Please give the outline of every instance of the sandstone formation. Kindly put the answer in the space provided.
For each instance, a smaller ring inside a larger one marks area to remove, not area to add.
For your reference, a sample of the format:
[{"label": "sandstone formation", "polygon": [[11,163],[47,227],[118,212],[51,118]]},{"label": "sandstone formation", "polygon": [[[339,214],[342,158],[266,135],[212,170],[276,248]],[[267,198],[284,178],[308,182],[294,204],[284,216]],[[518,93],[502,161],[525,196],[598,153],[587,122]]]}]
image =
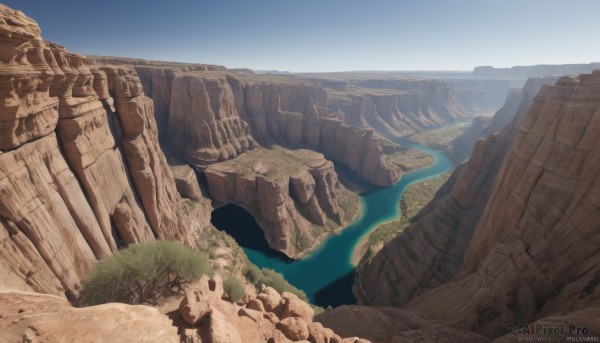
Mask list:
[{"label": "sandstone formation", "polygon": [[[158,105],[157,120],[167,126],[163,140],[170,150],[203,174],[208,186],[208,194],[218,206],[230,203],[241,205],[253,214],[263,229],[271,247],[294,257],[300,256],[316,245],[325,232],[335,231],[350,221],[356,211],[355,201],[341,188],[331,164],[322,159],[315,164],[307,152],[296,154],[311,160],[306,165],[314,164],[311,172],[301,172],[280,163],[266,154],[250,152],[261,144],[267,148],[277,143],[290,148],[307,148],[323,152],[324,156],[346,164],[360,176],[377,185],[389,185],[398,180],[404,171],[415,168],[413,163],[406,164],[402,158],[403,154],[398,146],[375,137],[371,129],[361,129],[344,124],[336,113],[326,108],[327,96],[325,89],[303,82],[281,78],[258,77],[254,75],[193,68],[145,66],[136,65],[135,69],[142,76],[144,92],[155,97]],[[232,166],[243,165],[245,160],[265,158],[261,163],[268,166],[271,173],[281,174],[282,179],[276,184],[261,176],[257,179],[246,172],[232,172]],[[180,194],[197,198],[198,189],[194,189],[190,171],[177,166],[172,166]],[[316,196],[299,194],[304,186],[316,190]],[[234,185],[231,178],[239,179],[241,174],[247,174]],[[297,170],[306,170],[303,165]],[[308,179],[308,186],[302,183]]]},{"label": "sandstone formation", "polygon": [[477,78],[473,79],[465,78],[444,80],[448,85],[454,98],[465,109],[475,113],[485,111],[495,111],[502,107],[511,89],[521,89],[525,80],[519,80],[485,79]]},{"label": "sandstone formation", "polygon": [[539,81],[535,78],[529,79],[521,90],[513,89],[509,92],[501,109],[497,111],[493,117],[482,117],[484,116],[475,117],[467,130],[451,142],[448,152],[455,161],[461,161],[469,157],[476,141],[481,138],[483,138],[500,131],[512,120],[515,113],[523,101],[525,96],[530,97],[538,91],[541,84],[552,84],[559,78],[553,77],[546,77]]},{"label": "sandstone formation", "polygon": [[[451,196],[440,200],[402,235],[388,243],[369,265],[364,265],[360,272],[359,285],[365,300],[375,304],[394,304],[442,324],[478,332],[492,338],[506,333],[508,323],[518,322],[529,323],[551,316],[571,316],[581,319],[582,310],[593,316],[599,303],[596,288],[599,272],[597,232],[600,224],[598,195],[600,115],[600,71],[576,77],[563,77],[553,86],[544,85],[528,107],[526,101],[520,105],[516,116],[502,132],[477,143],[473,154],[453,188]],[[383,277],[389,282],[370,283],[365,280]],[[434,237],[428,228],[436,228]],[[501,160],[501,166],[492,167]]]},{"label": "sandstone formation", "polygon": [[[385,306],[402,306],[423,289],[435,287],[451,279],[460,267],[464,252],[488,198],[499,167],[510,146],[510,142],[516,131],[516,126],[525,114],[535,95],[545,81],[541,79],[530,79],[519,95],[508,100],[503,108],[498,111],[497,116],[513,118],[512,122],[500,132],[476,143],[469,161],[457,167],[448,181],[438,192],[432,201],[416,215],[414,223],[407,227],[402,235],[397,236],[382,248],[372,261],[362,260],[358,267],[358,280],[354,288],[356,297],[366,304]],[[386,280],[378,283],[369,282],[375,278]]]},{"label": "sandstone formation", "polygon": [[263,230],[269,246],[295,258],[299,257],[311,249],[328,233],[338,231],[351,221],[358,212],[358,199],[339,182],[332,163],[324,159],[323,155],[309,150],[300,149],[292,151],[278,147],[273,147],[269,149],[258,148],[235,159],[210,166],[204,171],[209,196],[215,201],[216,205],[233,203],[243,207],[253,215]]},{"label": "sandstone formation", "polygon": [[172,84],[171,103],[168,122],[168,135],[172,146],[182,153],[185,159],[196,165],[210,164],[219,161],[229,160],[246,151],[254,148],[256,143],[252,137],[247,123],[241,119],[236,109],[232,91],[224,77],[206,78],[199,78],[191,76],[179,76],[174,78]]},{"label": "sandstone formation", "polygon": [[[328,102],[330,108],[337,109],[344,113],[346,123],[362,127],[377,129],[395,136],[408,136],[424,130],[453,122],[458,119],[470,116],[456,101],[446,83],[438,80],[382,79],[370,79],[368,80],[348,80],[341,88],[338,82],[333,85],[338,91],[329,91],[331,95]],[[325,81],[325,85],[329,84]]]},{"label": "sandstone formation", "polygon": [[[307,148],[321,152],[329,159],[343,163],[363,178],[376,185],[391,185],[401,177],[402,169],[393,160],[384,147],[385,143],[374,135],[372,130],[349,125],[343,121],[344,115],[329,108],[329,91],[306,80],[286,77],[256,75],[245,72],[226,71],[204,66],[173,66],[169,64],[141,65],[134,61],[131,63],[141,78],[145,94],[153,98],[156,105],[156,118],[170,144],[193,166],[200,169],[213,163],[234,158],[241,153],[252,149],[259,144],[266,147],[276,144],[292,148]],[[110,63],[113,59],[93,58],[94,64]],[[119,63],[127,64],[129,60],[123,59]]]},{"label": "sandstone formation", "polygon": [[324,154],[326,158],[343,163],[358,174],[357,175],[375,185],[390,185],[399,179],[402,173],[399,167],[394,164],[383,150],[382,141],[373,135],[373,130],[359,128],[345,124],[339,117],[342,114],[333,112],[325,107],[327,103],[327,93],[323,88],[282,79],[257,79],[248,77],[239,81],[233,78],[229,79],[235,94],[243,94],[243,102],[238,102],[238,108],[245,107],[245,115],[255,138],[264,145],[279,144],[290,147],[303,147],[318,151]]},{"label": "sandstone formation", "polygon": [[[187,295],[179,302],[173,303],[178,309],[168,305],[162,309],[174,320],[174,324],[179,327],[182,341],[191,342],[225,343],[246,342],[281,342],[306,341],[318,343],[339,342],[345,342],[341,337],[322,325],[313,322],[314,312],[310,306],[293,294],[287,293],[280,294],[271,287],[265,287],[258,295],[254,293],[250,294],[247,301],[232,303],[223,298],[223,288],[220,276],[210,279],[204,275],[199,281],[190,286]],[[361,343],[367,343],[367,340],[360,340]]]},{"label": "sandstone formation", "polygon": [[1,341],[6,342],[153,342],[180,342],[176,327],[172,326],[171,321],[154,308],[146,306],[113,303],[83,308],[74,308],[65,300],[59,297],[51,295],[0,289],[0,330],[2,334]]},{"label": "sandstone formation", "polygon": [[94,261],[107,256],[123,245],[152,240],[159,237],[195,246],[199,232],[208,227],[208,205],[205,200],[192,207],[183,206],[170,170],[159,147],[151,100],[143,95],[139,79],[130,70],[111,67],[89,69],[83,56],[70,53],[60,46],[42,40],[36,22],[21,13],[0,5],[0,38],[3,47],[0,56],[0,91],[4,100],[0,105],[0,223],[0,268],[4,284],[17,288],[77,298],[80,282]]},{"label": "sandstone formation", "polygon": [[[221,278],[216,275],[212,280],[205,276],[195,283],[189,286],[186,295],[181,300],[174,298],[158,309],[142,305],[130,305],[114,303],[75,309],[63,298],[51,295],[18,291],[0,286],[0,329],[3,334],[1,340],[9,342],[77,342],[195,342],[220,343],[309,341],[317,343],[340,342],[351,342],[370,343],[353,335],[345,340],[331,330],[313,321],[314,312],[310,306],[295,296],[285,292],[281,295],[268,286],[254,301],[267,305],[263,292],[268,292],[270,300],[278,298],[279,302],[258,309],[251,309],[251,301],[235,304],[225,300]],[[254,292],[249,298],[256,297]]]}]

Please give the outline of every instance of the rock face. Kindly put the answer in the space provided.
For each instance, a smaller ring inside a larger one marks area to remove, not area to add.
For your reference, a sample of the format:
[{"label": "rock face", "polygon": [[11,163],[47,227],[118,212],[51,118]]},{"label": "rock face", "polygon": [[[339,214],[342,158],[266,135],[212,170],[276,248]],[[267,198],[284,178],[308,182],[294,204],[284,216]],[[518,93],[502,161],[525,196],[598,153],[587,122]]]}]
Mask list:
[{"label": "rock face", "polygon": [[452,79],[450,80],[445,80],[451,90],[452,94],[458,103],[465,109],[472,112],[488,111],[490,110],[494,111],[502,107],[510,91],[516,89],[522,88],[524,81],[519,80],[485,79]]},{"label": "rock face", "polygon": [[6,342],[152,342],[180,342],[176,327],[172,326],[171,321],[156,309],[147,306],[112,303],[84,308],[74,308],[65,300],[56,296],[34,293],[4,290],[0,290],[0,329],[2,333],[2,340]]},{"label": "rock face", "polygon": [[[554,86],[543,85],[526,112],[517,109],[517,116],[502,132],[477,143],[473,155],[452,190],[452,199],[443,199],[404,234],[391,241],[360,274],[359,285],[366,299],[375,304],[392,303],[443,324],[475,331],[492,338],[506,333],[507,323],[519,322],[528,323],[550,316],[563,316],[597,307],[599,297],[595,288],[600,274],[597,250],[597,229],[600,224],[598,194],[600,115],[600,71],[592,74],[561,78]],[[403,281],[397,291],[365,280],[383,276]],[[451,202],[457,204],[455,222],[449,221],[441,210]],[[451,234],[460,238],[441,247],[436,245]],[[431,238],[424,220],[433,223],[437,237]],[[478,211],[468,203],[476,200],[484,206]],[[415,256],[428,270],[411,261]],[[466,221],[474,229],[472,235],[465,228]],[[498,169],[488,167],[502,160]]]},{"label": "rock face", "polygon": [[309,150],[300,149],[292,151],[278,147],[268,149],[258,148],[235,159],[210,166],[204,171],[209,196],[215,201],[216,205],[233,203],[243,207],[253,215],[264,232],[264,236],[271,247],[295,258],[299,257],[314,247],[326,233],[337,231],[350,222],[358,211],[358,197],[350,192],[339,182],[332,163],[324,159],[323,155]]},{"label": "rock face", "polygon": [[255,147],[256,143],[250,134],[248,124],[241,119],[236,109],[232,91],[224,77],[206,78],[199,78],[191,76],[178,76],[173,79],[172,85],[171,102],[168,123],[168,134],[171,144],[189,161],[194,165],[202,165],[231,159],[244,152]]},{"label": "rock face", "polygon": [[[469,161],[459,166],[431,202],[418,213],[414,222],[405,231],[386,244],[382,249],[371,261],[365,260],[361,261],[358,267],[358,279],[354,288],[355,294],[363,303],[384,306],[402,306],[423,289],[435,287],[449,280],[458,270],[462,262],[462,257],[490,194],[498,169],[510,146],[510,141],[515,135],[518,122],[522,120],[534,97],[546,80],[540,79],[530,79],[519,95],[508,100],[503,108],[498,111],[497,116],[513,118],[512,122],[500,132],[476,143]],[[382,279],[386,282],[370,282],[374,279]],[[400,284],[396,280],[403,280]]]},{"label": "rock face", "polygon": [[351,336],[359,336],[374,342],[476,342],[488,342],[487,338],[471,332],[441,325],[419,317],[410,312],[396,308],[388,307],[371,307],[343,305],[319,314],[315,319],[315,321],[333,329],[339,334],[346,337]]},{"label": "rock face", "polygon": [[[445,81],[434,80],[387,79],[381,80],[373,79],[371,80],[357,80],[347,81],[342,88],[338,83],[333,84],[337,91],[331,91],[332,95],[329,101],[329,107],[341,110],[345,116],[345,122],[357,126],[377,129],[395,136],[407,136],[431,128],[452,122],[461,118],[467,117],[471,114],[466,111],[456,102]],[[331,84],[325,81],[325,85]]]},{"label": "rock face", "polygon": [[513,89],[509,92],[501,109],[497,111],[493,117],[475,117],[469,127],[464,133],[453,140],[450,144],[450,150],[449,152],[454,160],[461,161],[469,157],[474,146],[477,140],[488,136],[494,133],[499,132],[512,120],[515,113],[524,100],[532,98],[539,90],[542,84],[552,84],[559,79],[556,77],[546,77],[544,78],[532,78],[527,81],[521,90]]},{"label": "rock face", "polygon": [[129,69],[111,68],[88,68],[83,56],[70,53],[60,46],[42,40],[36,23],[21,13],[0,5],[0,38],[3,48],[0,57],[0,92],[4,100],[0,105],[0,191],[0,266],[5,284],[21,289],[77,297],[79,283],[94,261],[107,256],[123,245],[153,240],[158,237],[194,245],[196,233],[208,226],[206,202],[191,209],[183,207],[170,170],[158,145],[157,130],[153,115],[152,101],[143,95],[139,79]]}]

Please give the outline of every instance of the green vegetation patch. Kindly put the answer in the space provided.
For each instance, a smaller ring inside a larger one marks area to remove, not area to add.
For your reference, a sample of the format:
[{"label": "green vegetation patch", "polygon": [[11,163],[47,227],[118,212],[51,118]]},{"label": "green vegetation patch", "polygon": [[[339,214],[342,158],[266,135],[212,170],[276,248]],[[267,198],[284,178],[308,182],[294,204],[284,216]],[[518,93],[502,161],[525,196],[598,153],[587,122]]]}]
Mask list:
[{"label": "green vegetation patch", "polygon": [[432,165],[434,160],[432,156],[420,150],[414,149],[408,149],[408,150],[393,152],[395,153],[386,156],[389,163],[392,163],[400,167],[403,172],[408,172],[414,170],[421,169]]},{"label": "green vegetation patch", "polygon": [[467,130],[470,124],[471,123],[459,123],[461,124],[451,125],[418,133],[408,138],[420,144],[447,151],[447,149],[451,142]]},{"label": "green vegetation patch", "polygon": [[234,277],[228,277],[228,278],[224,280],[223,285],[224,290],[226,291],[230,298],[232,302],[236,302],[241,299],[244,295],[244,289],[243,285],[241,281]]},{"label": "green vegetation patch", "polygon": [[412,222],[415,215],[427,204],[432,200],[435,194],[448,179],[451,173],[446,173],[438,177],[427,180],[423,182],[410,185],[405,191],[399,205],[402,213],[400,219],[382,224],[371,233],[368,238],[365,249],[365,258],[369,261],[383,245],[405,229]]},{"label": "green vegetation patch", "polygon": [[99,262],[94,266],[84,281],[79,302],[81,306],[87,306],[113,302],[136,304],[144,303],[157,304],[160,298],[182,293],[184,285],[199,279],[202,274],[212,275],[213,271],[205,256],[173,242],[159,240],[154,242],[142,244],[134,244]]}]

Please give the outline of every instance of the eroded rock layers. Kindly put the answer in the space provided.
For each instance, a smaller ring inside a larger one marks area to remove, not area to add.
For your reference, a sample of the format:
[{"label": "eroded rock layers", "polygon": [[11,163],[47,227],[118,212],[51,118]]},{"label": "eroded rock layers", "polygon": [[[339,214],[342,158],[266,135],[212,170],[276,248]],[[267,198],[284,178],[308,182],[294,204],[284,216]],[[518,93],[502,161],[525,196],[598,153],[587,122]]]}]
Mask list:
[{"label": "eroded rock layers", "polygon": [[123,245],[153,240],[158,237],[194,245],[195,233],[208,225],[208,212],[206,200],[190,210],[183,208],[170,170],[159,147],[151,100],[143,95],[139,78],[127,68],[88,68],[83,56],[70,53],[60,46],[42,40],[36,22],[21,13],[0,5],[0,41],[3,47],[0,57],[0,148],[0,259],[1,283],[15,288],[76,297],[80,282],[94,261],[107,256]]},{"label": "eroded rock layers", "polygon": [[[359,288],[370,303],[399,305],[408,310],[444,324],[478,332],[492,338],[506,332],[506,323],[563,320],[559,316],[581,318],[583,312],[592,313],[598,306],[600,298],[596,286],[600,273],[598,248],[600,221],[600,158],[598,154],[600,133],[600,71],[577,77],[562,77],[554,86],[544,85],[528,107],[522,102],[515,117],[503,131],[477,143],[472,156],[448,196],[438,202],[402,235],[389,242],[372,261],[360,271]],[[369,283],[367,279],[383,278],[389,282]]]},{"label": "eroded rock layers", "polygon": [[233,160],[213,165],[204,171],[209,195],[218,205],[231,203],[239,205],[250,212],[264,231],[264,236],[271,247],[293,257],[299,257],[314,247],[326,233],[338,231],[350,222],[358,211],[358,203],[356,195],[348,191],[340,184],[332,162],[326,160],[322,154],[303,149],[290,151],[277,146],[270,149],[258,148]]},{"label": "eroded rock layers", "polygon": [[336,91],[331,90],[328,106],[343,112],[347,123],[362,127],[373,128],[397,136],[407,136],[424,130],[453,122],[471,115],[468,111],[464,110],[456,100],[445,81],[435,80],[385,79],[381,80],[373,79],[371,80],[362,80],[340,81],[333,83],[326,81],[319,81],[323,85],[332,87]]},{"label": "eroded rock layers", "polygon": [[343,115],[327,108],[328,94],[325,89],[301,80],[291,80],[281,77],[263,77],[251,74],[217,71],[192,71],[173,68],[136,66],[137,71],[142,77],[146,94],[153,97],[157,105],[157,121],[165,123],[170,143],[191,164],[200,168],[221,161],[229,160],[259,145],[268,146],[276,144],[292,148],[306,148],[323,153],[326,158],[343,163],[360,176],[375,185],[390,185],[399,179],[402,173],[401,169],[389,161],[381,140],[373,135],[372,130],[348,125],[342,121]]}]

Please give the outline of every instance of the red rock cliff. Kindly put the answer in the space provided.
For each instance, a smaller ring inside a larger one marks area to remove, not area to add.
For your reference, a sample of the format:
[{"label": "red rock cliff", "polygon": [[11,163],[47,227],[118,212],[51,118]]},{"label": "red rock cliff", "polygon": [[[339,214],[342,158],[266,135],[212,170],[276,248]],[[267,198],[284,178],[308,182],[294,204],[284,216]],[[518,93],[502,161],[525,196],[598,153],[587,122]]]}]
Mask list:
[{"label": "red rock cliff", "polygon": [[[582,310],[593,314],[600,300],[595,287],[600,274],[597,233],[600,222],[599,181],[600,159],[597,153],[600,132],[600,72],[562,78],[553,86],[544,85],[523,116],[519,115],[500,133],[478,143],[471,158],[452,190],[451,200],[443,200],[404,233],[386,245],[367,268],[361,269],[359,285],[367,299],[376,304],[393,303],[417,314],[448,325],[478,332],[492,338],[506,332],[507,325],[519,321],[529,323],[550,316],[564,316],[581,317]],[[392,282],[395,287],[365,281],[376,277]],[[443,206],[448,206],[449,201],[454,207],[454,217],[444,216]],[[472,235],[465,228],[466,222],[473,228]]]},{"label": "red rock cliff", "polygon": [[60,46],[42,40],[36,22],[21,13],[0,5],[0,99],[0,188],[0,268],[3,284],[20,289],[77,297],[80,282],[94,261],[113,253],[119,246],[162,238],[194,245],[195,233],[208,225],[206,201],[193,208],[194,216],[190,216],[182,206],[173,178],[159,147],[151,100],[143,95],[139,78],[127,68],[88,68],[83,56],[70,53]]}]

